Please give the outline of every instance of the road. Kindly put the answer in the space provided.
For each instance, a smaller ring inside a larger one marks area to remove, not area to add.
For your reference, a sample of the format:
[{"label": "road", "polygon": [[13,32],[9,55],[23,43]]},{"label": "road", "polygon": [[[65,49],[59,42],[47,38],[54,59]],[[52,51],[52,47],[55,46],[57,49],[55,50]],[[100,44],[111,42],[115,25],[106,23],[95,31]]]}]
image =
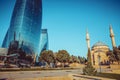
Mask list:
[{"label": "road", "polygon": [[9,72],[0,72],[0,79],[7,78],[7,79],[16,78],[30,78],[43,77],[48,77],[61,76],[67,76],[67,75],[72,73],[73,74],[81,74],[82,72],[82,70],[81,69],[78,69],[74,70],[59,70],[45,71],[23,71]]}]

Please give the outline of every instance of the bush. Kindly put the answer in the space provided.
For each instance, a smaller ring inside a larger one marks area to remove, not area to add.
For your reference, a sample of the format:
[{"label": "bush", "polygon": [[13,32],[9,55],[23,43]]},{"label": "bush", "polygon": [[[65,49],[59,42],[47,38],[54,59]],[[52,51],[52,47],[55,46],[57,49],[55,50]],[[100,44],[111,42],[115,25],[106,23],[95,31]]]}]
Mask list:
[{"label": "bush", "polygon": [[83,67],[83,74],[86,75],[93,76],[97,74],[97,72],[90,62],[89,61],[85,67],[84,69]]}]

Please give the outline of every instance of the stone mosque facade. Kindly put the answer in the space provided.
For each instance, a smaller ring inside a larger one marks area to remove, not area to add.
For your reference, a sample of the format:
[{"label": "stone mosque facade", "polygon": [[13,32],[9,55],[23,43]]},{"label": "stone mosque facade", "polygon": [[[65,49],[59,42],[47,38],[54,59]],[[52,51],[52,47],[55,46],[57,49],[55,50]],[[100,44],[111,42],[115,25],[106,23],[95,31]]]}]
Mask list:
[{"label": "stone mosque facade", "polygon": [[91,61],[93,65],[106,64],[110,63],[109,62],[109,60],[106,54],[109,50],[109,47],[105,44],[104,43],[99,41],[100,42],[95,43],[92,47],[91,52],[91,57],[92,61]]},{"label": "stone mosque facade", "polygon": [[[86,35],[86,39],[88,51],[90,50],[90,52],[90,54],[89,52],[87,57],[89,61],[90,59],[89,63],[90,61],[92,65],[98,65],[103,64],[104,65],[109,64],[109,59],[106,54],[108,54],[106,53],[110,50],[108,46],[109,45],[107,45],[104,43],[100,41],[94,44],[91,49],[90,48],[90,37],[88,31],[87,31]],[[112,29],[112,27],[110,24],[110,30],[109,28],[110,32],[110,36],[112,44],[113,49],[115,47],[116,47],[114,35],[114,33]]]}]

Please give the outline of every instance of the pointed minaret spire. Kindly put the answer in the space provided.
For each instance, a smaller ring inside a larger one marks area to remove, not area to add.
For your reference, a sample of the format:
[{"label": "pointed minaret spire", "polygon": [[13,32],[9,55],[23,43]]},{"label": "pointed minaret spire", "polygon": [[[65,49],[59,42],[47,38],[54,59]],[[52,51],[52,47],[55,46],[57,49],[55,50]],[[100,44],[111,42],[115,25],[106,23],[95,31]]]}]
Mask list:
[{"label": "pointed minaret spire", "polygon": [[91,61],[91,57],[90,44],[90,37],[87,29],[86,34],[86,38],[88,50],[88,54],[87,59],[88,57],[88,62],[92,64]]},{"label": "pointed minaret spire", "polygon": [[87,29],[86,34],[86,35],[87,47],[90,48],[90,37]]},{"label": "pointed minaret spire", "polygon": [[117,47],[116,46],[115,41],[114,34],[111,23],[110,25],[110,35],[112,43],[113,48]]}]

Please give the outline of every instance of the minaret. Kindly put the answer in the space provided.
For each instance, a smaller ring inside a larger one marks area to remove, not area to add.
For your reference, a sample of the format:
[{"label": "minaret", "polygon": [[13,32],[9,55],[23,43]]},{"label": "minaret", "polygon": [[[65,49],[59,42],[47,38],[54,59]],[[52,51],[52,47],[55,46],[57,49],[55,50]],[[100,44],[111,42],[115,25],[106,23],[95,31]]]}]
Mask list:
[{"label": "minaret", "polygon": [[88,59],[88,62],[92,63],[91,62],[91,57],[90,44],[90,39],[88,31],[86,33],[86,38],[88,50],[88,57],[87,55]]},{"label": "minaret", "polygon": [[90,48],[90,39],[88,31],[86,32],[86,36],[87,46],[89,50]]},{"label": "minaret", "polygon": [[113,48],[117,47],[116,46],[115,42],[114,33],[112,29],[112,25],[110,25],[110,35],[112,43]]}]

